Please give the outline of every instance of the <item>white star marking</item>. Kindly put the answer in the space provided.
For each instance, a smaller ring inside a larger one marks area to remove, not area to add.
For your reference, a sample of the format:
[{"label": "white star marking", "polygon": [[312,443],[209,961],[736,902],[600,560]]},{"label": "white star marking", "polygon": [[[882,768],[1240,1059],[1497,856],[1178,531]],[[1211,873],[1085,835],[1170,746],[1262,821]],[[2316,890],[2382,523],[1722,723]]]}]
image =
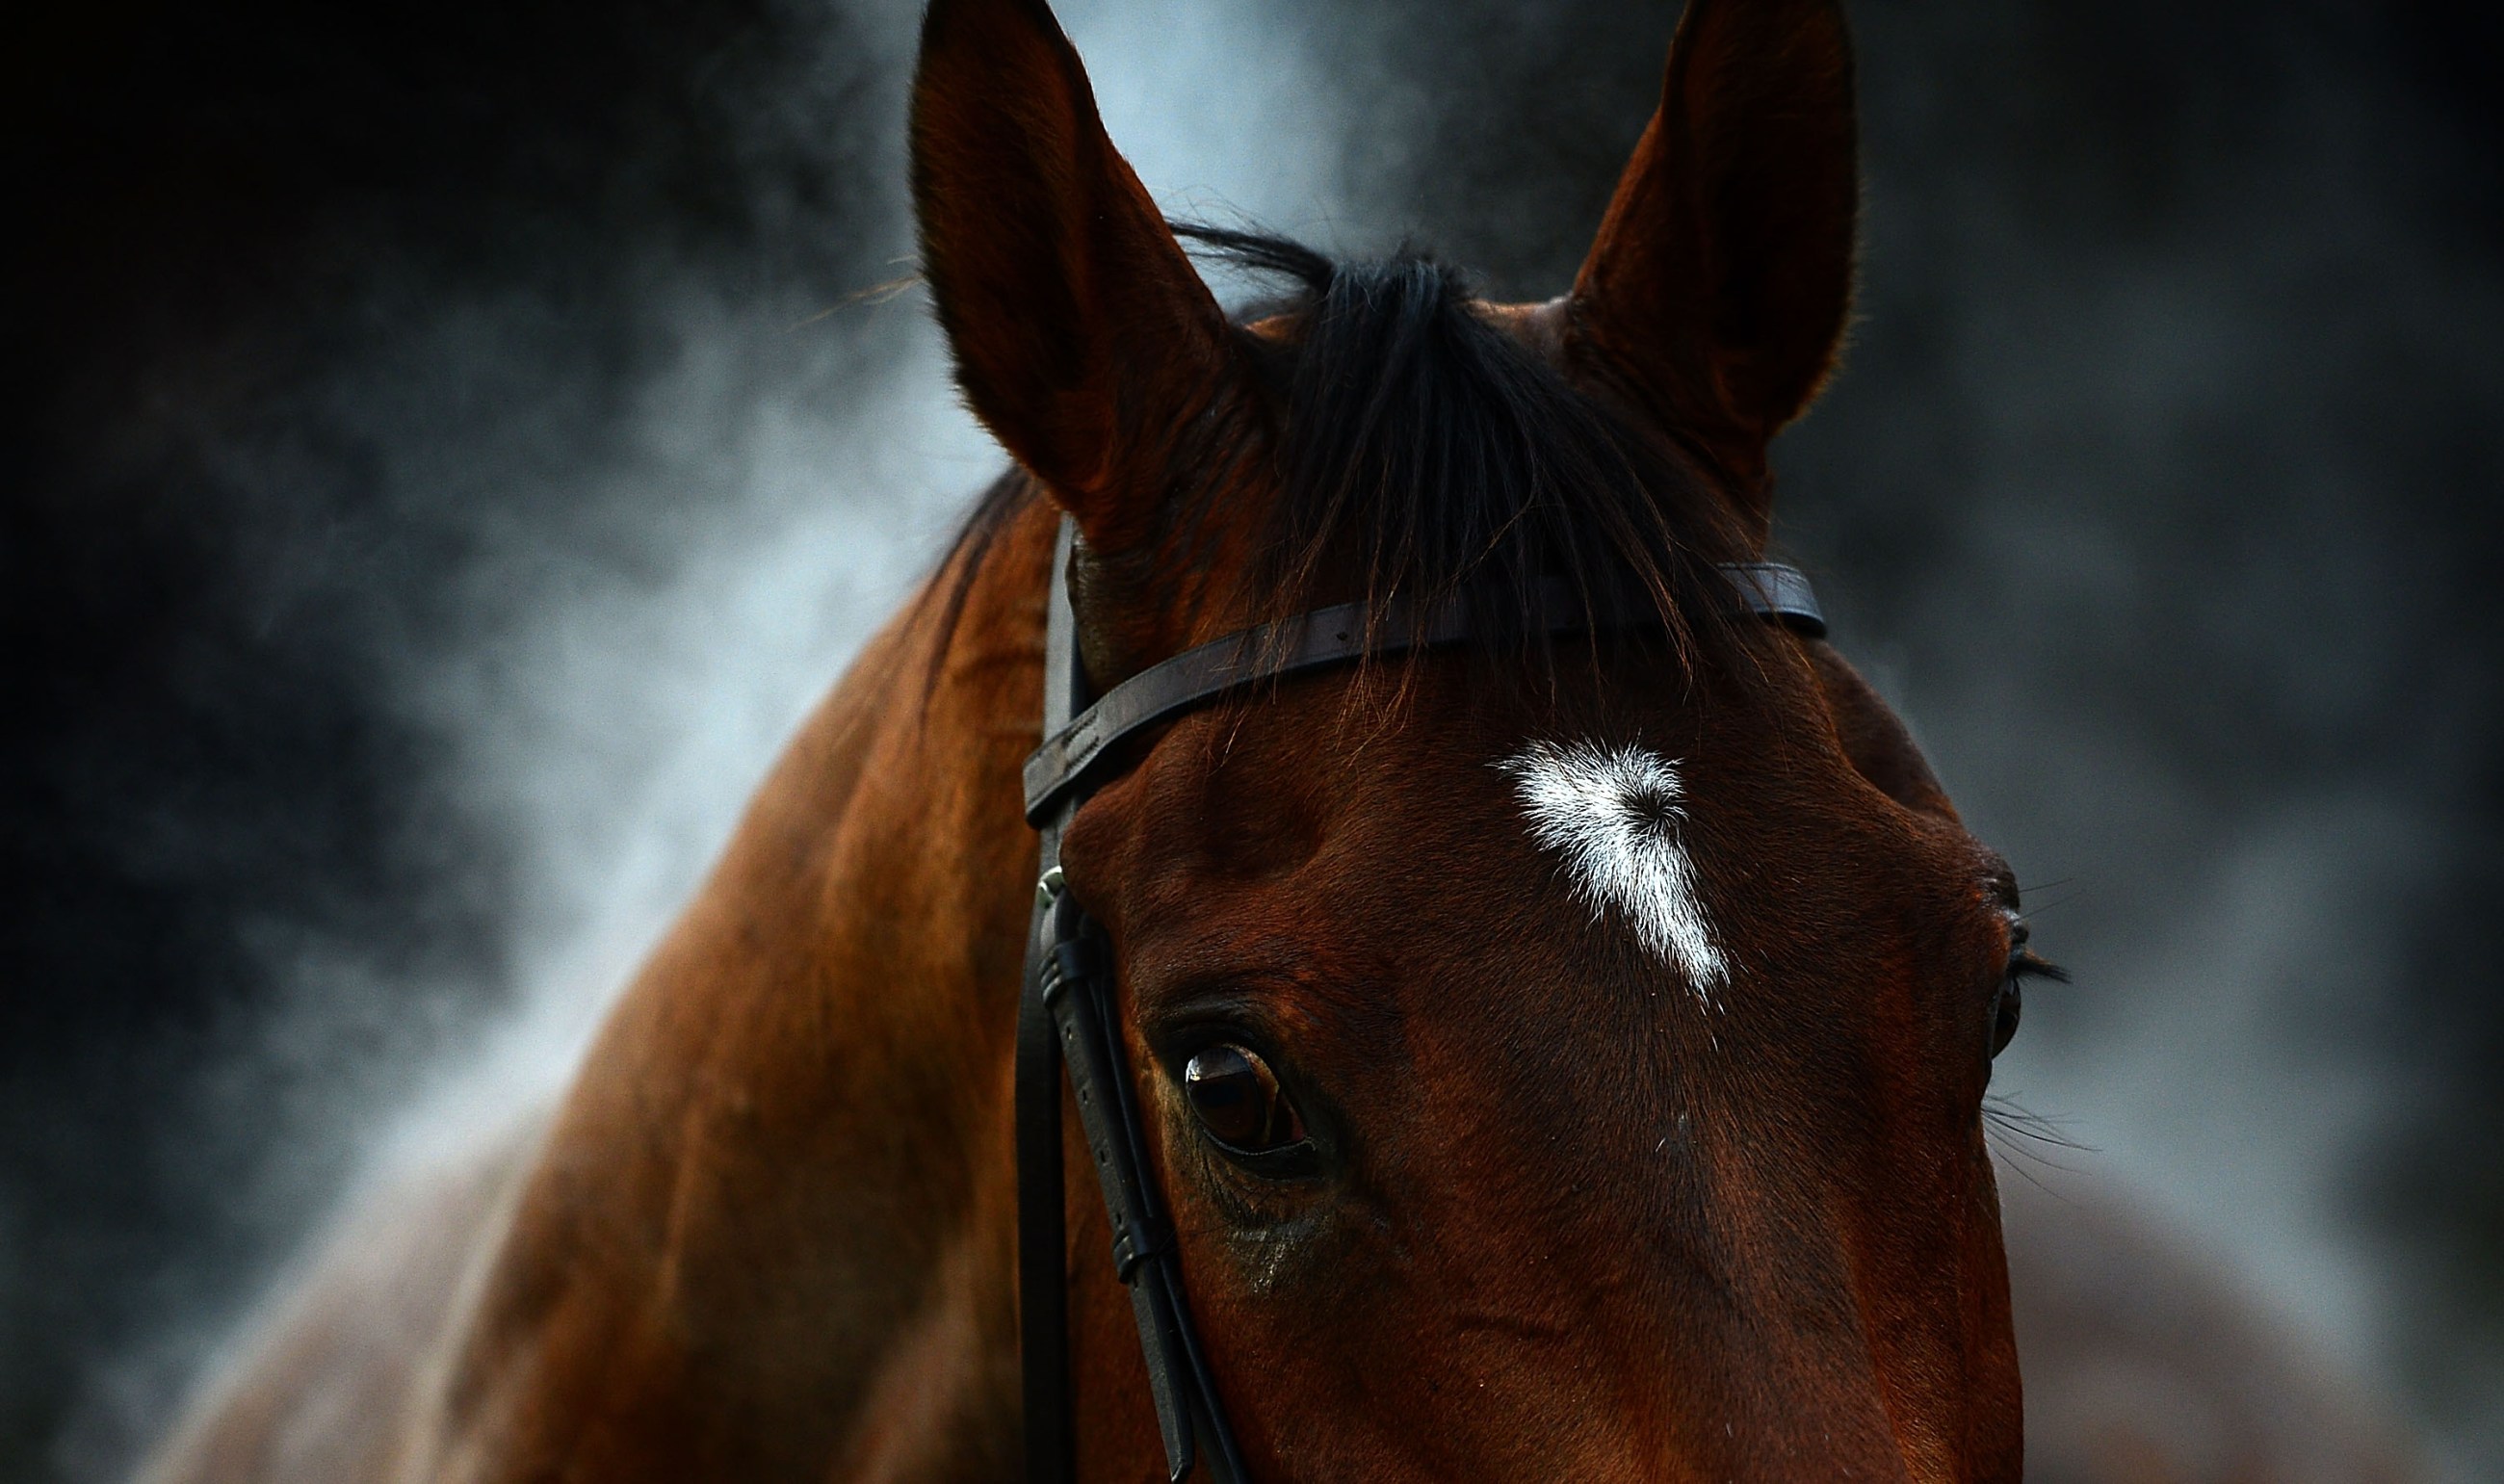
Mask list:
[{"label": "white star marking", "polygon": [[1729,976],[1698,900],[1694,868],[1681,839],[1683,789],[1675,762],[1635,744],[1609,751],[1594,743],[1534,741],[1521,753],[1494,765],[1513,778],[1535,844],[1563,855],[1578,893],[1590,907],[1596,923],[1614,909],[1623,916],[1645,948],[1680,971],[1699,999],[1709,1006]]}]

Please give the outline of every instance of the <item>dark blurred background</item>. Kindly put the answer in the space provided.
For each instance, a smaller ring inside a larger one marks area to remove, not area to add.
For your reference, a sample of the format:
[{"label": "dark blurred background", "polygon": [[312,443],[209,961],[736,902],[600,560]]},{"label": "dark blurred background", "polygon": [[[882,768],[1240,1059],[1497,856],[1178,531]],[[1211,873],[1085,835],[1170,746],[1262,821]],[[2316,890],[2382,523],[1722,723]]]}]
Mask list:
[{"label": "dark blurred background", "polygon": [[[910,270],[899,133],[915,5],[718,0],[296,6],[43,6],[6,52],[8,272],[0,287],[0,1476],[113,1478],[236,1320],[371,1161],[544,1092],[617,977],[701,868],[779,740],[926,563],[997,457],[955,408],[917,296],[879,288]],[[2003,1084],[2073,1144],[2036,1156],[2104,1176],[2221,1260],[2250,1296],[2388,1398],[2464,1477],[2504,1474],[2504,1004],[2488,915],[2504,897],[2497,476],[2504,468],[2504,24],[2489,8],[2320,0],[1860,2],[1868,230],[1857,345],[1833,393],[1780,449],[1782,544],[1820,572],[1846,644],[1903,706],[1968,816],[2028,877],[2040,941],[2079,981],[2036,995]],[[1654,95],[1674,5],[1613,0],[1076,0],[1062,8],[1121,142],[1168,207],[1365,252],[1413,232],[1513,296],[1562,289]]]}]

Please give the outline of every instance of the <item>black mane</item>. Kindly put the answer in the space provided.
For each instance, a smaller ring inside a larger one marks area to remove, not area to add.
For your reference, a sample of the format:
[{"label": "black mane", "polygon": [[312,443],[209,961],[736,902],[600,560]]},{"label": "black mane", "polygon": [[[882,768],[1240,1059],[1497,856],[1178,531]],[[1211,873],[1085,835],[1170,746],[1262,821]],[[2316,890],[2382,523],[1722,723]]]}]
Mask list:
[{"label": "black mane", "polygon": [[[1284,237],[1178,223],[1171,228],[1200,255],[1292,288],[1290,295],[1257,304],[1248,318],[1286,317],[1285,341],[1243,333],[1246,357],[1267,369],[1276,416],[1269,454],[1280,488],[1247,607],[1266,620],[1314,607],[1320,592],[1361,596],[1374,604],[1465,602],[1491,641],[1523,636],[1543,578],[1563,578],[1593,615],[1654,612],[1683,662],[1724,607],[1712,564],[1746,557],[1728,503],[1667,453],[1661,438],[1633,431],[1483,316],[1463,276],[1429,254],[1405,248],[1381,260],[1342,263]],[[988,493],[958,543],[980,549],[1034,494],[1033,481],[1011,475]],[[1232,482],[1209,469],[1199,487],[1209,500],[1227,499]]]}]

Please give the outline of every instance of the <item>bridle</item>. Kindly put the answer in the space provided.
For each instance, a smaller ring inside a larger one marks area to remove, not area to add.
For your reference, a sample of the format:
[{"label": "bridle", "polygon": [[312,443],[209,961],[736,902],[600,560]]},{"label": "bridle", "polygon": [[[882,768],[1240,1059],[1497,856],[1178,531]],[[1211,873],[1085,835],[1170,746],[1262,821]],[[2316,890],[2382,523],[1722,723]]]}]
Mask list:
[{"label": "bridle", "polygon": [[[1218,1484],[1246,1484],[1245,1470],[1185,1301],[1171,1228],[1147,1170],[1146,1142],[1116,1024],[1111,945],[1063,886],[1059,853],[1067,822],[1105,777],[1101,767],[1118,742],[1141,730],[1253,684],[1352,661],[1453,643],[1472,637],[1468,611],[1457,603],[1427,612],[1345,604],[1237,633],[1167,659],[1091,698],[1079,660],[1067,574],[1075,543],[1075,523],[1063,516],[1054,553],[1046,641],[1042,743],[1024,765],[1025,816],[1040,833],[1040,870],[1018,1027],[1015,1077],[1025,1443],[1027,1484],[1068,1484],[1073,1472],[1070,1428],[1061,1073],[1063,1065],[1110,1218],[1115,1274],[1130,1290],[1170,1479],[1181,1484],[1203,1446]],[[1805,574],[1783,564],[1721,565],[1739,607],[1813,637],[1825,634],[1825,621]],[[1565,593],[1544,590],[1532,633],[1566,637],[1611,621]]]}]

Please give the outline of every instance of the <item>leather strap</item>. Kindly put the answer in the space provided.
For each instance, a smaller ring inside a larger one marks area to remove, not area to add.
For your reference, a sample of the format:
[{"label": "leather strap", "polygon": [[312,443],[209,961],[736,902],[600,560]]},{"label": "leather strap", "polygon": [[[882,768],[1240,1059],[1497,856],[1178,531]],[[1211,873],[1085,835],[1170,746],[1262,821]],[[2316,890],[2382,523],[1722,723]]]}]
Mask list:
[{"label": "leather strap", "polygon": [[[1352,661],[1367,654],[1387,655],[1461,641],[1472,634],[1467,607],[1455,603],[1421,617],[1397,602],[1385,607],[1369,631],[1370,608],[1361,603],[1336,605],[1245,631],[1186,651],[1123,681],[1060,728],[1047,723],[1042,743],[1024,765],[1026,818],[1039,827],[1059,802],[1078,789],[1103,756],[1129,734],[1247,685]],[[1825,635],[1826,623],[1806,575],[1779,563],[1721,565],[1743,607],[1816,638]],[[1565,583],[1549,578],[1538,587],[1540,616],[1529,631],[1555,637],[1645,622],[1650,616],[1594,615]]]},{"label": "leather strap", "polygon": [[[1371,627],[1365,606],[1345,604],[1229,637],[1153,666],[1089,703],[1067,585],[1075,526],[1063,517],[1053,557],[1046,640],[1043,743],[1025,765],[1026,815],[1040,835],[1040,870],[1017,1029],[1014,1103],[1018,1166],[1020,1309],[1026,1484],[1069,1484],[1072,1478],[1061,1100],[1063,1067],[1111,1221],[1115,1273],[1130,1290],[1170,1480],[1178,1484],[1200,1463],[1215,1484],[1249,1484],[1188,1308],[1171,1229],[1152,1180],[1118,1020],[1109,945],[1063,887],[1059,856],[1063,830],[1094,783],[1093,771],[1118,742],[1141,729],[1245,685],[1358,659],[1459,641],[1471,634],[1467,609],[1456,604],[1420,616],[1393,604]],[[1723,565],[1741,607],[1815,637],[1826,625],[1806,576],[1787,565]],[[1564,584],[1550,582],[1538,590],[1542,618],[1528,629],[1553,637],[1641,621],[1592,613]]]},{"label": "leather strap", "polygon": [[1057,877],[1045,884],[1047,932],[1057,939],[1042,967],[1043,997],[1054,1020],[1075,1105],[1105,1201],[1116,1275],[1130,1290],[1152,1401],[1165,1444],[1168,1479],[1178,1484],[1202,1461],[1216,1484],[1241,1484],[1246,1475],[1186,1304],[1172,1228],[1149,1171],[1145,1139],[1116,1017],[1112,964],[1103,937],[1061,888]]},{"label": "leather strap", "polygon": [[[1057,938],[1055,918],[1061,837],[1076,801],[1070,796],[1036,822],[1040,838],[1040,885],[1030,929],[1017,1029],[1014,1103],[1017,1177],[1023,1417],[1027,1484],[1068,1484],[1073,1468],[1068,1384],[1061,1068],[1057,1031],[1046,998],[1045,971]],[[1045,648],[1043,719],[1047,732],[1066,726],[1073,711],[1085,704],[1083,670],[1077,660],[1074,616],[1065,596],[1065,572],[1074,543],[1074,524],[1064,517],[1056,541]]]}]

